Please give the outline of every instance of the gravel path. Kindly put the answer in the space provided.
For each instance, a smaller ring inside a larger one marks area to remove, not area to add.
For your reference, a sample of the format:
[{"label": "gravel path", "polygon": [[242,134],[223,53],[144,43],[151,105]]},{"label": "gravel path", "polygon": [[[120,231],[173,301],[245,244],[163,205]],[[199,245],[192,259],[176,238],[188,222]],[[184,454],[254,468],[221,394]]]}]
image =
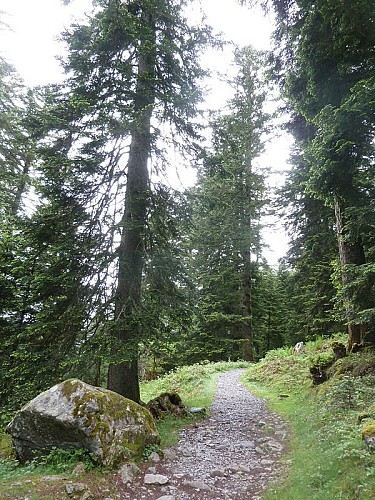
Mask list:
[{"label": "gravel path", "polygon": [[[270,482],[282,479],[283,468],[279,460],[285,449],[285,443],[287,434],[285,425],[279,416],[271,413],[266,409],[264,402],[250,393],[238,380],[245,370],[236,370],[220,375],[218,382],[217,393],[208,418],[201,422],[182,431],[178,445],[168,450],[166,459],[154,464],[127,487],[124,498],[131,500],[174,500],[197,499],[202,500],[223,499],[228,500],[232,499],[255,500],[261,498],[262,493]],[[169,482],[163,485],[144,485],[144,473],[160,475]]]}]

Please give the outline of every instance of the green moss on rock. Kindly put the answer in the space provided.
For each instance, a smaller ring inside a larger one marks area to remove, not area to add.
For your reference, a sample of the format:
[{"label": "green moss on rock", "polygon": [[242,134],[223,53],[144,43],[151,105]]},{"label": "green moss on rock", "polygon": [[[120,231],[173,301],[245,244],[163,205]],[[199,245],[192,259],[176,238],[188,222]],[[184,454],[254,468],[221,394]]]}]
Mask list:
[{"label": "green moss on rock", "polygon": [[[98,462],[106,466],[115,466],[125,459],[142,454],[144,447],[153,444],[158,444],[160,440],[151,414],[147,409],[120,395],[106,389],[91,386],[77,379],[70,379],[41,394],[19,412],[10,426],[9,431],[17,442],[20,456],[28,456],[33,454],[31,447],[34,439],[36,449],[49,449],[53,447],[66,448],[70,447],[88,449],[96,458]],[[25,454],[22,450],[25,446],[30,448]],[[44,432],[48,424],[48,433]]]},{"label": "green moss on rock", "polygon": [[375,421],[370,421],[365,424],[362,429],[362,436],[363,438],[368,437],[375,437]]}]

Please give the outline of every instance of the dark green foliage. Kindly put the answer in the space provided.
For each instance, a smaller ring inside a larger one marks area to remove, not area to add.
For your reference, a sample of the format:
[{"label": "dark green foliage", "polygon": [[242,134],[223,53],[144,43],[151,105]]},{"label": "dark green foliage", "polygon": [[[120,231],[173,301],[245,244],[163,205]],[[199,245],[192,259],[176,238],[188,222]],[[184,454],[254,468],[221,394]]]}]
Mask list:
[{"label": "dark green foliage", "polygon": [[82,449],[74,449],[70,450],[60,449],[53,447],[47,456],[43,457],[36,462],[35,466],[48,469],[52,472],[59,473],[70,472],[78,464],[84,464],[85,470],[92,470],[95,466],[95,456],[88,452],[88,450]]},{"label": "dark green foliage", "polygon": [[[90,211],[85,208],[81,200],[93,199],[93,194],[85,193],[88,183],[83,172],[78,171],[78,162],[68,156],[72,142],[69,130],[62,133],[67,125],[69,108],[63,106],[58,97],[52,102],[52,89],[35,93],[34,105],[26,108],[19,102],[25,128],[23,133],[28,142],[30,163],[28,167],[33,176],[34,191],[28,191],[24,175],[21,181],[8,179],[6,185],[17,190],[13,200],[5,200],[1,207],[10,213],[2,232],[2,281],[4,302],[2,310],[2,331],[4,338],[1,347],[3,358],[1,384],[1,401],[4,409],[17,408],[40,392],[59,380],[64,376],[80,357],[80,349],[94,327],[94,316],[100,309],[97,290],[103,285],[95,281],[95,276],[103,272],[103,261],[107,264],[109,259],[104,249],[93,254],[99,243],[103,238],[98,231],[95,218],[90,221]],[[30,192],[34,204],[25,207]],[[17,151],[19,145],[17,141],[13,146]],[[22,166],[22,157],[16,159]]]},{"label": "dark green foliage", "polygon": [[276,272],[265,264],[258,268],[256,275],[256,280],[253,289],[254,341],[257,358],[262,356],[271,349],[275,349],[291,342],[290,333],[294,331],[290,327],[290,318],[289,293],[286,277],[287,272],[280,270]]},{"label": "dark green foliage", "polygon": [[32,130],[29,117],[35,104],[33,94],[25,89],[14,68],[5,62],[3,58],[0,58],[0,174],[0,216],[5,220],[10,216],[15,216],[20,209],[21,199],[29,184],[29,174],[34,155],[33,147],[35,135]]},{"label": "dark green foliage", "polygon": [[261,272],[259,268],[260,242],[260,216],[264,201],[264,174],[254,166],[254,160],[263,149],[261,135],[265,127],[266,116],[263,112],[264,92],[259,83],[260,68],[264,61],[264,56],[248,48],[237,53],[236,60],[239,67],[239,74],[234,83],[235,95],[229,104],[231,113],[216,118],[213,122],[212,151],[205,156],[198,180],[198,185],[191,193],[193,208],[193,226],[191,239],[193,275],[198,293],[198,303],[195,333],[189,336],[188,341],[193,342],[188,355],[194,360],[208,359],[217,360],[228,358],[237,359],[254,359],[254,300]]},{"label": "dark green foliage", "polygon": [[189,256],[186,238],[190,225],[190,209],[186,196],[160,185],[155,187],[152,196],[147,228],[145,249],[146,257],[143,283],[141,316],[140,320],[142,331],[142,362],[144,366],[144,377],[154,377],[164,371],[176,366],[180,361],[176,354],[178,342],[182,342],[191,327],[194,304],[194,296],[193,285],[188,274],[188,264]]},{"label": "dark green foliage", "polygon": [[[333,270],[332,264],[335,260],[337,252],[337,244],[334,231],[334,216],[331,210],[325,206],[323,201],[316,199],[304,190],[308,176],[308,169],[297,149],[292,159],[292,167],[289,173],[285,184],[279,192],[279,203],[284,213],[291,238],[290,248],[286,259],[288,272],[284,274],[285,280],[284,284],[288,299],[289,310],[287,331],[290,342],[294,342],[313,339],[318,335],[328,335],[335,332],[340,326],[335,319],[333,310],[334,306],[333,302],[336,292],[331,278]],[[307,139],[300,140],[306,132],[302,132],[300,124],[299,134],[301,147]]]},{"label": "dark green foliage", "polygon": [[[367,1],[348,2],[295,0],[291,2],[273,1],[277,17],[277,27],[274,35],[277,45],[274,55],[274,71],[294,116],[291,128],[298,142],[299,156],[294,163],[289,201],[293,208],[292,215],[297,232],[293,251],[297,250],[298,273],[305,267],[312,279],[313,289],[305,297],[304,301],[310,301],[319,281],[324,284],[321,304],[326,310],[333,309],[326,299],[331,302],[333,297],[330,276],[334,270],[333,255],[339,260],[341,281],[335,280],[337,308],[342,310],[339,320],[348,324],[350,346],[363,340],[364,332],[374,328],[371,315],[373,291],[371,273],[366,265],[372,263],[373,231],[368,222],[373,219],[374,180],[373,174],[374,106],[374,84],[373,79],[374,51],[373,9]],[[358,274],[365,276],[361,282],[370,285],[366,293],[370,300],[361,300],[360,281],[353,277]],[[317,258],[316,249],[324,250],[324,258]],[[331,240],[335,230],[337,245]],[[318,316],[325,318],[321,311]]]},{"label": "dark green foliage", "polygon": [[[176,222],[180,209],[166,188],[151,188],[147,163],[152,155],[155,165],[166,163],[165,144],[159,143],[160,128],[163,124],[163,141],[176,142],[178,136],[182,150],[194,149],[199,127],[193,121],[202,94],[197,82],[205,75],[198,63],[199,53],[207,43],[216,44],[206,26],[189,27],[183,15],[181,2],[166,0],[138,3],[113,0],[97,2],[95,14],[84,24],[72,26],[63,36],[68,48],[68,56],[63,62],[67,77],[64,83],[37,90],[34,105],[8,106],[5,148],[9,144],[21,155],[24,143],[32,147],[34,194],[34,205],[17,224],[9,218],[4,232],[1,289],[6,296],[2,318],[6,340],[2,347],[7,360],[3,367],[1,395],[4,406],[16,407],[64,376],[74,375],[96,384],[103,383],[103,368],[107,368],[110,351],[112,364],[136,361],[138,345],[164,350],[163,342],[166,336],[178,334],[188,322],[189,294],[180,245],[183,238]],[[14,216],[24,198],[29,163],[17,157],[12,165],[7,155],[4,161],[4,206]],[[11,102],[16,92],[3,76],[4,96]],[[122,291],[127,287],[132,291],[130,296]],[[136,378],[129,383],[136,388],[138,383]],[[121,342],[114,348],[114,338]]]}]

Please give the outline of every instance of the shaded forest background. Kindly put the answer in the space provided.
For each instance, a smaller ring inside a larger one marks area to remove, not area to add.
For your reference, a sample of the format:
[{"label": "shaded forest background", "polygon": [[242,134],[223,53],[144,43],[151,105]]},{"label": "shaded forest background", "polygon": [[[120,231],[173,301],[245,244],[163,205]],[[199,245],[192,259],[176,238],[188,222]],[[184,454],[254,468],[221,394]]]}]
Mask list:
[{"label": "shaded forest background", "polygon": [[[263,3],[264,9],[272,9],[275,16],[274,49],[268,54],[247,47],[235,50],[237,76],[232,80],[233,96],[223,112],[211,114],[208,126],[202,115],[203,81],[207,73],[200,65],[200,55],[209,47],[221,47],[223,43],[203,21],[197,27],[189,24],[183,10],[195,2],[171,0],[99,0],[94,14],[85,23],[73,25],[63,35],[69,55],[62,63],[66,76],[64,83],[26,89],[13,67],[0,59],[0,281],[1,333],[0,402],[3,422],[8,420],[16,408],[56,382],[72,376],[103,386],[139,401],[139,377],[151,378],[177,366],[205,360],[259,360],[270,349],[347,331],[349,351],[360,344],[375,342],[375,316],[374,75],[374,11],[372,2],[339,0],[275,0]],[[274,119],[265,112],[266,96],[278,87],[281,97],[280,112],[289,115],[287,129],[295,139],[288,178],[272,204],[267,189],[267,173],[256,162],[264,147],[264,139]],[[263,259],[262,222],[270,211],[284,217],[291,238],[289,252],[275,270]],[[198,170],[197,184],[182,193],[161,182],[158,173],[169,170],[171,148]]]}]

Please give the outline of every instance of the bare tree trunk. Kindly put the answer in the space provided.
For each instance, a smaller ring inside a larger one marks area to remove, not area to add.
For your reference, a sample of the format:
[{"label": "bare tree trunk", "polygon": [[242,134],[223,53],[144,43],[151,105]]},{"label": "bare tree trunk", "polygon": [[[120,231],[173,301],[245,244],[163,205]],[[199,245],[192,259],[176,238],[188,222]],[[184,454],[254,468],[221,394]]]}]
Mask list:
[{"label": "bare tree trunk", "polygon": [[244,269],[243,274],[243,315],[245,319],[242,329],[243,347],[243,360],[252,362],[255,361],[253,339],[252,316],[252,308],[251,285],[251,254],[249,249],[243,252]]},{"label": "bare tree trunk", "polygon": [[[128,162],[127,183],[125,198],[125,208],[122,223],[122,232],[119,250],[119,259],[118,282],[115,300],[115,322],[113,331],[114,341],[111,354],[112,359],[108,373],[108,388],[136,402],[140,401],[138,366],[139,319],[141,300],[141,288],[144,259],[144,234],[149,194],[149,184],[148,159],[150,154],[151,132],[150,125],[154,101],[153,83],[153,75],[155,63],[155,55],[151,48],[150,40],[145,40],[139,49],[138,68],[138,78],[135,102],[135,118],[134,129],[131,136],[131,143]],[[143,14],[149,26],[153,31],[153,22],[151,16]]]},{"label": "bare tree trunk", "polygon": [[[360,265],[365,264],[365,256],[363,246],[361,242],[350,243],[346,240],[345,235],[344,222],[342,212],[342,207],[336,195],[335,200],[335,208],[336,228],[341,268],[342,283],[345,288],[350,282],[350,276],[345,266],[350,264],[355,265]],[[345,309],[348,326],[348,331],[349,335],[348,342],[348,349],[351,350],[354,344],[360,344],[362,341],[368,325],[356,324],[351,324],[351,322],[354,317],[354,305],[353,294],[348,291],[347,290],[345,300]]]},{"label": "bare tree trunk", "polygon": [[17,188],[11,208],[12,215],[15,216],[17,215],[21,207],[22,196],[24,195],[27,187],[27,181],[32,161],[33,161],[33,152],[28,152],[25,156],[24,163],[22,169],[22,173],[18,181]]}]

